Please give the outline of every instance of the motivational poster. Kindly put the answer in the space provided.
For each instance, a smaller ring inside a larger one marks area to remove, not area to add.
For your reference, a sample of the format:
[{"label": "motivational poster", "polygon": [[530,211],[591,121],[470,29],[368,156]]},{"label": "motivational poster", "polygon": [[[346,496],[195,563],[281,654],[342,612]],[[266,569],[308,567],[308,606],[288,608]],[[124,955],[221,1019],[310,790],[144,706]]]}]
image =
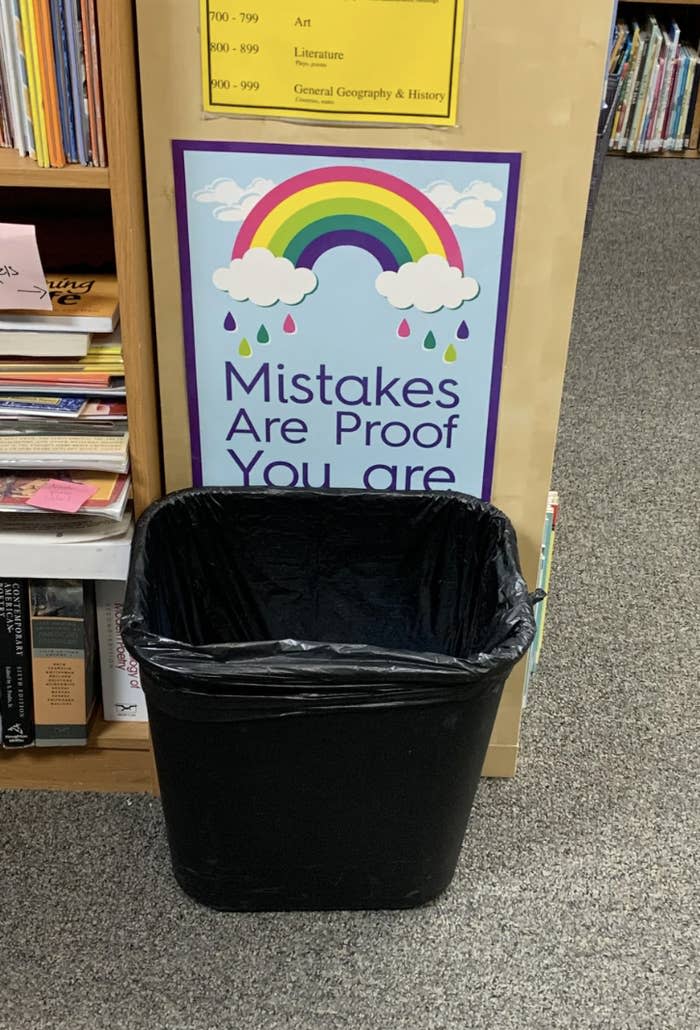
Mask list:
[{"label": "motivational poster", "polygon": [[174,153],[193,479],[196,485],[354,487],[381,490],[458,490],[488,499],[491,491],[518,183],[519,156],[514,154],[292,146],[219,142],[174,141]]}]

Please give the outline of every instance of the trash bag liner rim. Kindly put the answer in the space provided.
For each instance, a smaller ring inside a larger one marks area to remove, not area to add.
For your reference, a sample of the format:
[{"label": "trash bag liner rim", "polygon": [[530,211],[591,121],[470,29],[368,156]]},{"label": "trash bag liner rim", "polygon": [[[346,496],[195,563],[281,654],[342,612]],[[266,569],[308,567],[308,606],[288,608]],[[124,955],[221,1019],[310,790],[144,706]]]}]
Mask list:
[{"label": "trash bag liner rim", "polygon": [[[264,705],[291,699],[341,704],[344,696],[358,704],[363,694],[369,702],[392,704],[391,698],[398,690],[404,698],[410,688],[448,689],[449,698],[454,699],[454,689],[479,683],[484,688],[501,683],[512,666],[521,658],[534,638],[535,623],[530,594],[520,571],[515,531],[506,515],[490,503],[455,491],[428,494],[420,492],[381,491],[374,496],[385,498],[444,498],[490,515],[501,523],[500,554],[503,560],[499,585],[510,611],[507,636],[489,651],[457,657],[437,652],[421,652],[361,644],[291,639],[196,645],[156,634],[148,630],[138,583],[146,580],[146,539],[151,525],[162,511],[188,498],[235,495],[277,497],[292,495],[349,497],[370,493],[364,490],[245,487],[196,487],[174,492],[151,504],[137,521],[121,627],[124,644],[160,687],[223,702],[259,700]],[[216,681],[217,694],[208,692],[208,683]]]}]

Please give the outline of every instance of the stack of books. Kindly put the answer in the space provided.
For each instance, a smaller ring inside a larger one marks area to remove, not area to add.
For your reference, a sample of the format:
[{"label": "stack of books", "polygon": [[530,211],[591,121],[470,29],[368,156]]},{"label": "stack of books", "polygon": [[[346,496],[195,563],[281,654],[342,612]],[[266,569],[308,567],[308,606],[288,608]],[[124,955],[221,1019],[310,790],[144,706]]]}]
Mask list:
[{"label": "stack of books", "polygon": [[92,717],[96,711],[100,668],[105,719],[122,721],[147,721],[145,700],[140,683],[138,666],[125,650],[119,630],[124,584],[70,580],[33,580],[0,577],[0,719],[0,738],[5,749],[86,745]]},{"label": "stack of books", "polygon": [[641,154],[697,150],[700,139],[700,72],[697,48],[686,44],[681,27],[673,19],[666,25],[651,15],[643,30],[637,22],[622,20],[616,26],[608,72],[619,84],[610,135],[610,150]]},{"label": "stack of books", "polygon": [[[64,530],[70,532],[70,520],[77,515],[120,521],[120,531],[125,532],[130,518],[126,511],[129,488],[128,428],[116,279],[108,275],[47,275],[52,301],[51,312],[0,312],[0,532],[13,528],[7,521],[9,515],[37,520],[61,520]],[[104,527],[104,535],[114,535],[114,527]]]},{"label": "stack of books", "polygon": [[104,167],[107,163],[101,83],[96,0],[0,0],[0,145],[17,150],[20,155],[36,159],[41,167],[64,167],[68,162]]}]

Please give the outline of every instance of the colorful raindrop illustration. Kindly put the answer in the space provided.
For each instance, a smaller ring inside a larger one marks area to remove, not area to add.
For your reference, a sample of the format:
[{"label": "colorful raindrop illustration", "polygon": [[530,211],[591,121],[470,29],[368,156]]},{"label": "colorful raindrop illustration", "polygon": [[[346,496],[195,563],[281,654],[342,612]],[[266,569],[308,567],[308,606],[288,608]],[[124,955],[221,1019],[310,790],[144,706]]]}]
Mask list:
[{"label": "colorful raindrop illustration", "polygon": [[397,332],[398,337],[402,339],[406,339],[410,336],[411,332],[410,326],[407,320],[404,318],[398,327]]},{"label": "colorful raindrop illustration", "polygon": [[243,338],[239,346],[238,351],[239,355],[246,358],[251,357],[253,352],[250,344],[247,338]]},{"label": "colorful raindrop illustration", "polygon": [[258,343],[262,345],[269,343],[270,337],[267,329],[265,325],[262,323],[258,330],[256,338]]},{"label": "colorful raindrop illustration", "polygon": [[283,329],[284,333],[291,335],[296,333],[297,327],[294,318],[288,313],[284,320],[283,325]]},{"label": "colorful raindrop illustration", "polygon": [[423,348],[426,350],[434,350],[437,346],[436,339],[432,331],[429,331],[426,336],[423,342]]},{"label": "colorful raindrop illustration", "polygon": [[236,320],[230,311],[225,317],[223,325],[224,329],[229,332],[232,332],[236,330],[237,326]]},{"label": "colorful raindrop illustration", "polygon": [[454,345],[450,344],[446,349],[443,355],[443,361],[448,364],[457,361],[457,351]]},{"label": "colorful raindrop illustration", "polygon": [[469,338],[469,328],[466,322],[463,319],[457,329],[456,334],[457,339],[461,340],[465,340]]}]

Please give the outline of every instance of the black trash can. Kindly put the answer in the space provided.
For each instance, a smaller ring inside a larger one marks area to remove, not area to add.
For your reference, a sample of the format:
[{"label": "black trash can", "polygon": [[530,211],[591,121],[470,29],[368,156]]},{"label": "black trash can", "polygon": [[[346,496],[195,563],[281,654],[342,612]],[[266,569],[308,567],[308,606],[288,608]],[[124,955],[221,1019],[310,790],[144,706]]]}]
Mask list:
[{"label": "black trash can", "polygon": [[432,899],[447,887],[453,876],[504,682],[534,636],[534,614],[518,563],[515,534],[506,516],[481,500],[454,493],[441,494],[215,488],[182,491],[157,502],[140,518],[135,538],[122,624],[124,642],[141,667],[175,877],[187,893],[204,904],[223,910],[362,909],[413,907]]}]

